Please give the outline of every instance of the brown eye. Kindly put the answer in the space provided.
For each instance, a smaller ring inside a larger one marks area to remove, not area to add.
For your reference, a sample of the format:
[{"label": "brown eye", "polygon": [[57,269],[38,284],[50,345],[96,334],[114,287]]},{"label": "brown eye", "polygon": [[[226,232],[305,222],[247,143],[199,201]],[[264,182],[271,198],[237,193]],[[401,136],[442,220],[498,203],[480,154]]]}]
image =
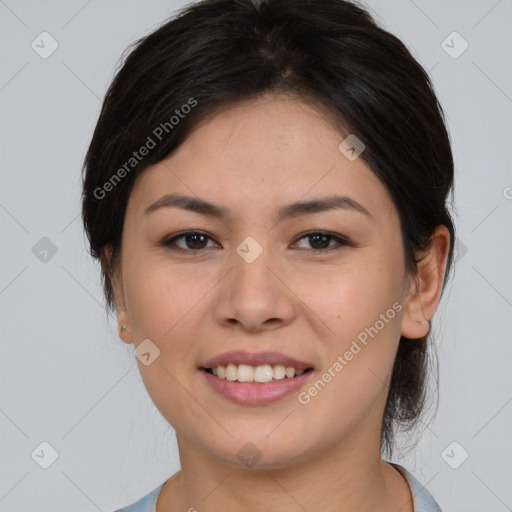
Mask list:
[{"label": "brown eye", "polygon": [[211,237],[201,232],[195,231],[190,231],[173,236],[162,243],[164,245],[172,250],[176,250],[186,252],[197,252],[206,249],[208,240],[213,240]]},{"label": "brown eye", "polygon": [[[344,238],[334,234],[326,232],[311,232],[302,236],[299,240],[307,240],[311,248],[304,248],[314,252],[328,252],[340,248],[340,246],[350,246],[351,244]],[[330,244],[334,241],[334,245]]]}]

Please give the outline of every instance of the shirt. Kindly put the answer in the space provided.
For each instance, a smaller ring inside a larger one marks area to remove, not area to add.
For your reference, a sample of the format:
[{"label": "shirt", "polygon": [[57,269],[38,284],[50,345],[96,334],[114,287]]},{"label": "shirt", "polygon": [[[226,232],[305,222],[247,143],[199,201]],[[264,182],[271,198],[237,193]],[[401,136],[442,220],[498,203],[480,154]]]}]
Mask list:
[{"label": "shirt", "polygon": [[[442,512],[438,504],[426,489],[414,476],[401,466],[395,463],[391,463],[406,479],[410,487],[413,497],[413,504],[414,512]],[[158,496],[165,482],[164,482],[149,493],[136,502],[114,512],[156,512],[156,504]]]}]

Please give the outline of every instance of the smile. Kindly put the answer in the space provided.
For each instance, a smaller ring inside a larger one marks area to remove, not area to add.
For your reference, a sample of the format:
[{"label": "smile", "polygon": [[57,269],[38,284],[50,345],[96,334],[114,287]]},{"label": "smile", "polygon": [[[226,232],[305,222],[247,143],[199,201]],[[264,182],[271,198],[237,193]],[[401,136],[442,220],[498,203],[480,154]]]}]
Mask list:
[{"label": "smile", "polygon": [[254,353],[246,351],[231,351],[219,355],[205,362],[199,367],[200,373],[205,380],[208,387],[221,397],[237,404],[254,406],[268,404],[278,401],[300,391],[309,381],[315,372],[313,365],[297,359],[288,355],[272,351]]},{"label": "smile", "polygon": [[273,366],[269,365],[254,366],[243,364],[238,365],[230,363],[226,366],[220,365],[214,368],[206,368],[205,371],[219,378],[232,382],[238,381],[240,383],[264,383],[298,377],[310,369],[302,369],[298,370],[291,366],[277,365]]}]

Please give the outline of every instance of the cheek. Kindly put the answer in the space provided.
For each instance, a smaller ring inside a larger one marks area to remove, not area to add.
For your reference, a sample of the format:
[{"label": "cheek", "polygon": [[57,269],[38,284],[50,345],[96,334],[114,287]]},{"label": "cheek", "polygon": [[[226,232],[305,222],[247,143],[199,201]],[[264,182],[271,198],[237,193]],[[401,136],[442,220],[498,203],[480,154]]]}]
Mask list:
[{"label": "cheek", "polygon": [[186,329],[193,317],[194,309],[211,286],[208,278],[189,271],[184,272],[179,267],[172,269],[169,265],[143,264],[133,270],[126,286],[128,313],[133,323],[134,332],[141,336],[163,342],[177,332]]},{"label": "cheek", "polygon": [[159,356],[148,366],[137,360],[140,373],[147,391],[158,408],[172,424],[179,424],[179,417],[186,409],[192,416],[201,414],[189,405],[190,395],[185,392],[180,384],[186,382],[190,377],[190,366],[182,363],[190,361],[191,343],[198,319],[194,317],[195,307],[208,288],[206,283],[199,284],[196,279],[182,272],[170,271],[167,265],[160,265],[154,264],[138,264],[136,272],[132,270],[131,277],[125,285],[128,302],[128,313],[131,320],[135,348],[143,339],[149,339],[155,343],[160,351]]},{"label": "cheek", "polygon": [[[302,277],[295,282],[294,289],[306,307],[304,311],[308,308],[315,313],[317,317],[323,321],[328,328],[326,336],[340,344],[353,337],[379,320],[381,314],[385,314],[400,297],[401,283],[400,267],[390,262],[374,258],[365,262],[361,261],[348,265],[329,267],[310,275],[306,278]],[[392,310],[389,315],[393,320],[396,316],[396,310]]]},{"label": "cheek", "polygon": [[[320,429],[328,410],[329,418],[338,418],[337,422],[332,424],[332,429],[350,429],[372,410],[376,402],[384,403],[387,382],[391,375],[396,350],[400,336],[400,323],[403,307],[400,303],[399,284],[395,270],[376,265],[372,266],[363,265],[360,269],[351,268],[326,280],[322,289],[308,295],[305,301],[311,310],[330,327],[320,342],[325,350],[323,364],[311,387],[306,392],[301,403],[311,400],[310,411],[315,411]],[[325,387],[322,383],[314,385],[319,380],[326,382]]]}]

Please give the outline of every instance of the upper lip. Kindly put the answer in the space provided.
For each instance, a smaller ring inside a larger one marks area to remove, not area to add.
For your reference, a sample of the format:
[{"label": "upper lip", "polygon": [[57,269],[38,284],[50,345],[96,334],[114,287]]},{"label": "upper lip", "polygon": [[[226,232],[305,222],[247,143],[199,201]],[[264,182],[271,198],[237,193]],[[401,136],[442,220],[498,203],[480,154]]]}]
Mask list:
[{"label": "upper lip", "polygon": [[218,366],[226,366],[231,363],[237,365],[244,364],[252,366],[271,365],[271,366],[282,365],[295,368],[297,370],[304,370],[308,368],[312,368],[312,365],[285,354],[273,351],[269,351],[254,353],[239,350],[235,351],[226,352],[214,357],[203,364],[201,368],[215,368]]}]

